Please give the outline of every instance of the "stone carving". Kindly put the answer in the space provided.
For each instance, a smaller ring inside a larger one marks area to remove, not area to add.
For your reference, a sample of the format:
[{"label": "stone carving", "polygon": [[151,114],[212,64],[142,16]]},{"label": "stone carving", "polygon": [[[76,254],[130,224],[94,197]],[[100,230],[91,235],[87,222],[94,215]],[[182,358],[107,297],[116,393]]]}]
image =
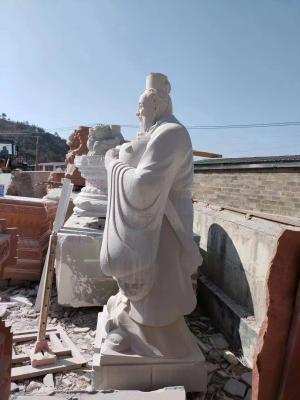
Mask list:
[{"label": "stone carving", "polygon": [[113,278],[105,276],[99,267],[99,255],[102,241],[107,205],[107,174],[104,163],[104,156],[107,150],[124,142],[119,126],[113,125],[99,125],[91,130],[87,142],[88,154],[75,157],[75,165],[80,171],[86,181],[86,185],[73,201],[75,206],[73,215],[68,220],[60,231],[58,237],[59,246],[56,255],[56,272],[58,296],[58,303],[75,307],[99,306],[106,304],[108,298],[117,292],[117,285]]},{"label": "stone carving", "polygon": [[[75,215],[92,218],[97,225],[99,218],[105,218],[107,205],[107,174],[104,163],[104,158],[106,151],[123,143],[124,139],[120,130],[120,126],[116,125],[98,125],[94,128],[90,128],[90,132],[87,144],[89,151],[87,155],[79,156],[75,157],[75,164],[80,171],[82,176],[86,179],[86,185],[77,197],[74,202],[76,206],[74,210]],[[89,220],[89,226],[93,222]]]},{"label": "stone carving", "polygon": [[[110,298],[105,311],[98,321],[103,328],[98,330],[96,342],[101,356],[94,358],[95,381],[97,387],[123,389],[136,388],[148,390],[154,386],[185,385],[188,390],[204,391],[206,387],[206,375],[203,356],[185,324],[184,315],[190,313],[196,305],[191,276],[201,263],[201,256],[192,236],[193,212],[191,198],[193,170],[192,145],[187,130],[172,114],[172,103],[169,95],[171,87],[167,77],[161,74],[151,74],[146,81],[146,90],[140,98],[137,116],[140,121],[141,130],[136,139],[106,153],[105,160],[109,184],[107,216],[101,250],[100,261],[102,272],[117,279],[120,290],[118,294]],[[128,364],[134,369],[135,384],[128,375]],[[120,366],[128,363],[125,369]]]},{"label": "stone carving", "polygon": [[83,155],[88,153],[87,141],[89,133],[89,127],[83,126],[78,127],[70,136],[68,142],[70,149],[66,156],[66,171],[65,176],[70,179],[75,186],[82,187],[85,185],[84,179],[81,177],[80,173],[74,163],[76,155],[77,156]]},{"label": "stone carving", "polygon": [[123,135],[121,133],[120,125],[98,125],[94,128],[91,128],[90,131],[87,144],[89,151],[88,155],[100,155],[105,156],[106,152],[110,149],[115,147],[123,143],[124,141]]},{"label": "stone carving", "polygon": [[19,234],[17,247],[17,262],[6,266],[1,273],[2,279],[39,280],[42,271],[52,225],[56,214],[57,204],[51,201],[36,198],[5,196],[0,199],[0,219],[5,219],[9,228],[17,228]]},{"label": "stone carving", "polygon": [[51,171],[49,175],[46,183],[47,185],[47,192],[49,192],[49,190],[56,188],[61,188],[62,186],[62,180],[65,176],[65,173],[61,170],[54,170],[56,171]]},{"label": "stone carving", "polygon": [[7,190],[6,194],[9,195],[17,196],[34,197],[34,189],[32,184],[31,177],[29,173],[25,171],[24,171],[17,170],[12,172],[11,177],[11,182],[8,187]]}]

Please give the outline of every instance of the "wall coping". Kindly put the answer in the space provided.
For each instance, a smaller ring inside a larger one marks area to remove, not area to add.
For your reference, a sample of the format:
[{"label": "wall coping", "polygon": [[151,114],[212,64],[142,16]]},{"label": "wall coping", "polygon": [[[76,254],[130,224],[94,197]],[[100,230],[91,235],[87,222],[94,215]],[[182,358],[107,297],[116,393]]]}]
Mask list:
[{"label": "wall coping", "polygon": [[198,173],[203,171],[220,170],[226,171],[229,170],[260,170],[265,169],[274,170],[290,168],[294,169],[296,172],[300,171],[300,155],[288,155],[286,156],[278,156],[256,157],[228,158],[204,159],[205,160],[194,161],[194,173]]}]

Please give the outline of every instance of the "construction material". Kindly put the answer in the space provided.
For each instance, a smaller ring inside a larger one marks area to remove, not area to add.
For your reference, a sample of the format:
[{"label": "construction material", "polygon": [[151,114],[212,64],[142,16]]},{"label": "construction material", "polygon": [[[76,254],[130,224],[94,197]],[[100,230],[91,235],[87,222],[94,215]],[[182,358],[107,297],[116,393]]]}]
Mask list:
[{"label": "construction material", "polygon": [[[69,203],[71,194],[72,193],[73,185],[69,179],[65,178],[63,182],[63,185],[60,197],[56,214],[53,226],[53,233],[57,234],[60,228],[63,226]],[[47,266],[49,262],[50,247],[49,245],[44,265],[41,279],[35,305],[35,311],[39,312],[41,308],[41,302],[44,284],[46,277]]]},{"label": "construction material", "polygon": [[[45,375],[48,373],[67,371],[80,368],[85,362],[84,358],[63,329],[59,327],[46,330],[44,338],[49,339],[49,347],[56,359],[55,364],[49,365],[41,365],[37,368],[30,364],[30,356],[26,353],[21,353],[17,354],[16,346],[22,343],[38,339],[39,332],[36,330],[25,331],[14,334],[13,339],[12,361],[13,367],[11,371],[11,377],[12,381],[26,379],[32,377]],[[18,364],[24,364],[22,365],[15,366]]]},{"label": "construction material", "polygon": [[31,365],[34,367],[56,363],[57,360],[55,355],[49,346],[46,337],[47,318],[49,313],[49,309],[54,270],[55,256],[57,241],[57,233],[64,221],[68,206],[71,192],[73,186],[69,179],[65,179],[63,184],[62,193],[58,206],[52,233],[50,237],[47,255],[42,278],[39,289],[41,288],[41,307],[37,339],[34,350],[31,356]]},{"label": "construction material", "polygon": [[203,157],[208,158],[222,158],[222,156],[223,155],[219,154],[208,152],[193,150],[193,156]]}]

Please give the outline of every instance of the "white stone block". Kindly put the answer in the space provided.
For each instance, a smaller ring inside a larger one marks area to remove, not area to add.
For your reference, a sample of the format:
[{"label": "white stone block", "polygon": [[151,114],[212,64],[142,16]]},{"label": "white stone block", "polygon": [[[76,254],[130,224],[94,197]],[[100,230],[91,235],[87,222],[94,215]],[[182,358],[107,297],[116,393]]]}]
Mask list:
[{"label": "white stone block", "polygon": [[55,263],[58,298],[58,303],[62,305],[74,307],[84,307],[105,305],[109,297],[118,291],[117,283],[111,278],[104,275],[101,270],[99,258],[102,240],[103,232],[97,229],[76,227],[65,227],[58,232],[58,243],[56,253],[56,259]]}]

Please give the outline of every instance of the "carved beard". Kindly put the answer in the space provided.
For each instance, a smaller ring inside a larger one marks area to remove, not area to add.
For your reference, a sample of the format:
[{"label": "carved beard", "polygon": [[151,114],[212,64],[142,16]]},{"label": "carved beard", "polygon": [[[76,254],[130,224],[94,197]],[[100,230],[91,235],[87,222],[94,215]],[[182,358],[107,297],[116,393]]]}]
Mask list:
[{"label": "carved beard", "polygon": [[149,131],[152,126],[154,125],[155,121],[155,116],[154,114],[150,116],[141,116],[140,119],[140,124],[141,132],[145,132],[145,133]]}]

